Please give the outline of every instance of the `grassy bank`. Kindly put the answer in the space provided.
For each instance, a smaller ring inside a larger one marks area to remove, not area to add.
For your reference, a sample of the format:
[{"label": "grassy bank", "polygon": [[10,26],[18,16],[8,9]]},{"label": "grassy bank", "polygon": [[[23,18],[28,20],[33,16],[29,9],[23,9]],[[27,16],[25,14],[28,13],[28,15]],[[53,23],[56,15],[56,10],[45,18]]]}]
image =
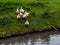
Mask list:
[{"label": "grassy bank", "polygon": [[[26,0],[19,0],[21,1],[17,0],[19,1],[15,0],[14,1],[10,0],[9,1],[7,0],[4,0],[0,1],[0,37],[3,36],[3,37],[8,35],[13,34],[20,32],[27,32],[32,30],[33,29],[37,30],[38,29],[51,28],[51,25],[55,25],[56,27],[60,28],[60,20],[59,22],[60,18],[60,12],[59,14],[60,10],[60,1],[58,0],[48,0],[50,1],[46,0],[40,0],[42,1],[36,0],[28,0],[30,1]],[[16,16],[15,12],[18,5],[19,7],[23,6],[23,8],[29,12],[30,12],[30,16],[28,17],[29,23],[30,21],[30,26],[28,27],[26,27],[24,23],[26,22],[22,19],[21,20],[17,20],[16,18]]]}]

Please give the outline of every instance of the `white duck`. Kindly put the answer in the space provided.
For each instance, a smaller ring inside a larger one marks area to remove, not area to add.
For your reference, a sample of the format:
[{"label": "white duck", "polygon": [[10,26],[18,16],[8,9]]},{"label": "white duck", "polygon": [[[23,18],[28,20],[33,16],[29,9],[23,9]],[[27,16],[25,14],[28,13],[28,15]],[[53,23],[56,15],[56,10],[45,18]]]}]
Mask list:
[{"label": "white duck", "polygon": [[20,12],[19,15],[22,16],[24,14]]},{"label": "white duck", "polygon": [[29,14],[29,13],[25,11],[25,14],[28,18]]},{"label": "white duck", "polygon": [[29,15],[29,13],[25,11],[24,16],[23,14],[23,18],[27,18]]},{"label": "white duck", "polygon": [[29,21],[27,20],[25,23],[25,25],[29,26],[27,25],[29,25]]},{"label": "white duck", "polygon": [[18,13],[17,18],[17,19],[21,18],[21,17]]},{"label": "white duck", "polygon": [[27,18],[27,14],[26,16],[25,14],[21,17],[26,18]]},{"label": "white duck", "polygon": [[21,6],[20,12],[23,13],[24,13],[24,8],[23,10]]},{"label": "white duck", "polygon": [[17,14],[21,13],[19,11],[19,7],[17,7],[16,14]]}]

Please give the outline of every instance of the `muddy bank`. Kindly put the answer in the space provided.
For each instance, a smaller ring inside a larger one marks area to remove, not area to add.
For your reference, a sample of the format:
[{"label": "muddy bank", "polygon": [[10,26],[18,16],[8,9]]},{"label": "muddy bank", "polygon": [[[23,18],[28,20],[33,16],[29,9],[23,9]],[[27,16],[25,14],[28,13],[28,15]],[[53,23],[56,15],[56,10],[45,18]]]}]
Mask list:
[{"label": "muddy bank", "polygon": [[[58,28],[54,29],[52,26],[51,28],[39,29],[41,30],[37,29],[38,30],[32,29],[31,31],[27,32],[19,32],[14,34],[10,34],[10,35],[4,37],[0,37],[0,39],[4,39],[13,37],[18,36],[24,36],[28,34],[38,33],[42,33],[50,31],[55,31],[53,30],[58,31],[60,30],[60,28]],[[59,30],[56,30],[57,29]]]}]

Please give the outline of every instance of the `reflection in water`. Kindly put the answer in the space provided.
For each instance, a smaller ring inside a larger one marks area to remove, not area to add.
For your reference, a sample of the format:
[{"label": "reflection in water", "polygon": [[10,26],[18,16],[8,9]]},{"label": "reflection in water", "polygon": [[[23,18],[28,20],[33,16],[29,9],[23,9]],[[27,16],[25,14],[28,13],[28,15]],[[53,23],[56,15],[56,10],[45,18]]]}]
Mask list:
[{"label": "reflection in water", "polygon": [[0,40],[0,45],[60,45],[60,32],[56,31],[51,31],[49,32],[39,33],[24,35],[26,36],[19,36],[6,39]]}]

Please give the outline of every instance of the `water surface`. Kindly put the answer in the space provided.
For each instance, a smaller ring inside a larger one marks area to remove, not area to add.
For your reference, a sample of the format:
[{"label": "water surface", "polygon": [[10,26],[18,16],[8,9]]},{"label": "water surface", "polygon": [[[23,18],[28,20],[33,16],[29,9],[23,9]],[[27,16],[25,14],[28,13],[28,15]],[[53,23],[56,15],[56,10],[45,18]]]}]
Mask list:
[{"label": "water surface", "polygon": [[38,33],[30,34],[23,36],[18,36],[5,39],[0,40],[0,45],[60,45],[60,32],[58,31],[48,31],[50,32]]}]

